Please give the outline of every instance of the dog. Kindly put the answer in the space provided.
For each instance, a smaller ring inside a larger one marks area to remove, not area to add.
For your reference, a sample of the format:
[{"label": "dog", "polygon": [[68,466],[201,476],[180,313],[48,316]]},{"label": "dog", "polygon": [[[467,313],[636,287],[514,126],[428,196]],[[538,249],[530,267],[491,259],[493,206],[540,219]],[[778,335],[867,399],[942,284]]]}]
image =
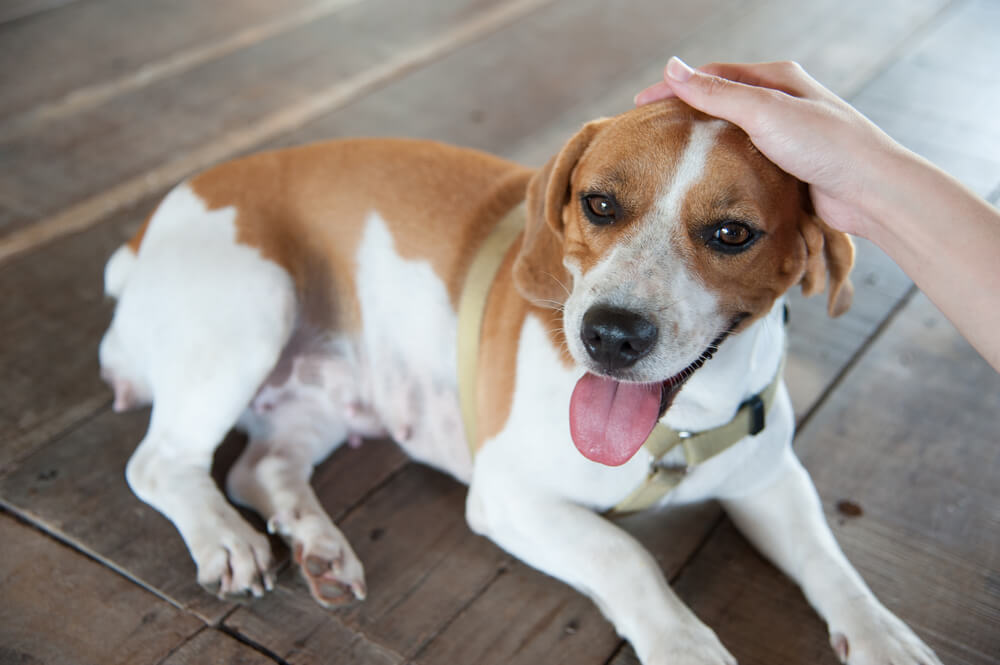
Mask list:
[{"label": "dog", "polygon": [[388,434],[412,457],[468,483],[467,522],[517,558],[589,595],[646,665],[736,663],[719,639],[674,596],[651,554],[602,513],[717,499],[747,538],[799,585],[829,627],[831,643],[842,661],[856,665],[940,663],[928,647],[874,597],[833,540],[812,482],[792,451],[793,410],[780,374],[785,345],[784,294],[798,284],[807,296],[827,289],[831,317],[849,308],[854,245],[813,213],[805,186],[763,158],[740,129],[671,100],[588,123],[539,171],[475,151],[427,141],[396,139],[348,139],[251,155],[213,168],[172,189],[133,238],[114,253],[105,267],[105,288],[118,304],[99,349],[102,374],[114,389],[116,411],[152,402],[149,429],[126,466],[126,479],[136,495],[175,523],[197,566],[198,581],[221,594],[262,594],[273,586],[269,541],[240,517],[209,476],[215,448],[233,426],[246,431],[249,443],[225,481],[230,499],[259,513],[289,544],[316,601],[332,607],[366,596],[363,566],[309,488],[311,469],[344,442]]}]

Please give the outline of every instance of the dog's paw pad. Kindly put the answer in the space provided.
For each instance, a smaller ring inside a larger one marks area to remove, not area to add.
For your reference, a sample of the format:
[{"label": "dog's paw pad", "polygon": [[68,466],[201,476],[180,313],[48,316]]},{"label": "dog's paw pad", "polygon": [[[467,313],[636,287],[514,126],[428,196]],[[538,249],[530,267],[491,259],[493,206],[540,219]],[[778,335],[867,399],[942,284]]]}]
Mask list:
[{"label": "dog's paw pad", "polygon": [[294,555],[314,599],[326,608],[341,607],[365,599],[367,592],[362,567],[350,547],[342,547],[330,541],[319,546],[314,545],[308,549],[301,543],[294,544]]}]

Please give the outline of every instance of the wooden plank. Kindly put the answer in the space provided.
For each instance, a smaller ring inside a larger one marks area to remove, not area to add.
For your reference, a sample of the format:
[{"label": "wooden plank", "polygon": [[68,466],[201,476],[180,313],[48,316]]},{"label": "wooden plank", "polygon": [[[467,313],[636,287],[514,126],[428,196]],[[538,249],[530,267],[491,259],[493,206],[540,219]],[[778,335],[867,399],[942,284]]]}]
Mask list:
[{"label": "wooden plank", "polygon": [[[313,605],[303,602],[302,595],[309,596],[305,586],[283,582],[265,598],[235,613],[226,623],[227,630],[238,630],[243,637],[250,636],[255,643],[263,644],[285,662],[295,665],[398,665],[405,662],[402,656],[365,635],[354,631],[328,612],[317,612]],[[267,605],[267,610],[261,610],[259,605]]]},{"label": "wooden plank", "polygon": [[852,306],[848,313],[836,319],[830,319],[826,313],[826,298],[822,295],[805,299],[796,288],[789,295],[788,354],[785,373],[798,423],[812,410],[842,370],[876,332],[889,313],[909,292],[912,282],[882,251],[867,241],[856,239],[857,261],[851,277],[856,289]]},{"label": "wooden plank", "polygon": [[38,446],[110,401],[110,393],[99,377],[97,346],[110,320],[111,304],[103,294],[103,264],[110,253],[128,238],[152,205],[150,200],[135,210],[127,210],[85,237],[65,239],[49,246],[43,252],[0,265],[0,283],[4,284],[4,297],[0,299],[0,371],[4,378],[0,388],[0,473]]},{"label": "wooden plank", "polygon": [[0,203],[0,235],[4,232],[5,227],[28,216],[30,214],[23,211],[18,211],[12,206]]},{"label": "wooden plank", "polygon": [[426,5],[396,3],[391,0],[370,0],[243,50],[85,112],[55,120],[0,144],[0,160],[18,165],[0,185],[0,195],[51,216],[13,232],[0,242],[0,260],[48,241],[54,237],[86,228],[107,215],[216,162],[303,124],[365,92],[524,16],[549,0],[447,0]]},{"label": "wooden plank", "polygon": [[211,624],[218,623],[234,604],[221,602],[197,586],[194,566],[183,543],[170,523],[133,496],[124,481],[125,462],[142,436],[148,412],[144,410],[120,416],[107,415],[95,419],[24,460],[15,472],[0,479],[0,499],[5,507],[44,530],[54,534]]},{"label": "wooden plank", "polygon": [[20,19],[24,19],[33,15],[44,12],[75,2],[77,0],[6,0],[0,7],[0,24],[6,23]]},{"label": "wooden plank", "polygon": [[274,665],[277,661],[223,633],[215,629],[205,628],[162,661],[162,665],[204,665],[209,662],[228,665]]},{"label": "wooden plank", "polygon": [[4,544],[0,562],[0,662],[55,665],[75,665],[79,663],[100,663],[104,665],[139,665],[159,663],[164,656],[200,628],[198,621],[89,559],[5,514],[0,514],[0,541]]},{"label": "wooden plank", "polygon": [[363,603],[335,613],[328,612],[313,601],[297,575],[280,583],[292,592],[275,593],[238,610],[226,619],[225,625],[254,642],[266,644],[276,653],[298,653],[299,663],[319,663],[334,637],[351,630],[379,646],[380,658],[409,657],[428,641],[507,565],[507,557],[492,544],[470,532],[464,521],[465,488],[450,478],[414,463],[406,468],[338,524],[364,564],[369,595]]},{"label": "wooden plank", "polygon": [[[124,0],[89,0],[12,25],[0,26],[0,78],[6,82],[0,92],[0,136],[28,127],[34,122],[64,114],[120,92],[138,87],[265,38],[332,11],[344,3],[321,0],[290,0],[279,4],[263,0],[224,0],[212,3],[166,0],[147,0],[140,4]],[[67,5],[64,0],[21,0],[14,5]],[[14,9],[7,0],[0,16]]]},{"label": "wooden plank", "polygon": [[1000,554],[996,547],[996,528],[1000,523],[1000,499],[995,492],[1000,471],[1000,449],[996,445],[1000,376],[976,354],[923,294],[911,301],[866,355],[861,365],[845,378],[844,389],[838,390],[802,433],[798,444],[803,461],[832,500],[848,499],[862,506],[866,516],[920,542],[996,569]]},{"label": "wooden plank", "polygon": [[[1000,6],[989,1],[977,0],[961,5],[944,17],[939,27],[929,32],[896,64],[865,88],[856,101],[871,119],[887,129],[892,136],[950,172],[983,197],[991,192],[1000,178],[1000,122],[995,111],[1000,101],[1000,61],[995,42],[995,26],[1000,25]],[[934,54],[947,54],[969,64],[959,67],[950,66],[949,59]],[[923,82],[919,87],[912,84],[916,80]]]},{"label": "wooden plank", "polygon": [[[829,519],[843,548],[882,601],[922,635],[946,663],[992,664],[1000,650],[1000,586],[994,583],[1000,560],[996,540],[1000,519],[1000,500],[995,491],[1000,462],[996,441],[1000,379],[923,296],[918,296],[905,308],[799,436],[796,447],[825,499]],[[731,526],[718,531],[677,583],[678,590],[709,625],[715,627],[741,663],[837,662],[826,646],[824,625],[811,613],[797,588],[752,552]],[[860,516],[847,516],[836,507],[844,499],[860,507]]]},{"label": "wooden plank", "polygon": [[[214,626],[233,608],[233,602],[219,602],[195,582],[195,567],[178,533],[167,520],[133,496],[124,481],[124,465],[146,430],[148,409],[122,415],[105,412],[26,458],[14,471],[0,479],[0,503],[45,530],[54,533]],[[404,459],[392,444],[372,442],[357,451],[345,448],[334,453],[329,470],[319,474],[326,510],[336,518],[397,472]],[[288,559],[285,548],[272,540],[278,562]],[[219,477],[224,477],[225,468],[219,468]]]}]

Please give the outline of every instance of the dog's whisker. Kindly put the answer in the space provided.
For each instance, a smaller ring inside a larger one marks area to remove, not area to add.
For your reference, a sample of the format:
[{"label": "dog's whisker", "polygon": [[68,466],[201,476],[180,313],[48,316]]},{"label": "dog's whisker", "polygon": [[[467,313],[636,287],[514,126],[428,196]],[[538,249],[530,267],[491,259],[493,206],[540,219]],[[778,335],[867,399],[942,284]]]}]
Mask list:
[{"label": "dog's whisker", "polygon": [[544,272],[543,274],[553,279],[566,293],[568,298],[571,294],[570,289],[557,277],[553,274],[548,272]]}]

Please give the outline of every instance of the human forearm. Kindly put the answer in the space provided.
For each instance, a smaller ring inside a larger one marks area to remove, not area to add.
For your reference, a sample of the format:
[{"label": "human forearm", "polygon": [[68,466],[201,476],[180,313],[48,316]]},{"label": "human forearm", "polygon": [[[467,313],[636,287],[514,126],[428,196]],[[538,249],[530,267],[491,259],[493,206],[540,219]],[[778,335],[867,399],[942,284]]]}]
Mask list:
[{"label": "human forearm", "polygon": [[880,247],[903,269],[994,368],[1000,370],[1000,211],[971,192],[956,180],[922,158],[904,149],[885,152],[873,166],[884,173],[869,180],[879,184],[866,192],[864,205],[870,221],[860,233]]}]

